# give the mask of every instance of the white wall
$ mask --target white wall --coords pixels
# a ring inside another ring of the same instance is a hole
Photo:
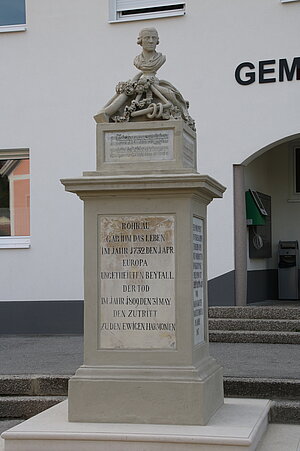
[[[135,43],[139,29],[145,26],[157,26],[160,36],[159,51],[167,55],[167,62],[157,75],[172,82],[191,103],[190,114],[196,119],[198,133],[199,171],[212,176],[228,187],[223,200],[215,200],[209,208],[209,277],[213,278],[233,269],[233,218],[232,165],[241,163],[258,150],[282,138],[299,132],[300,102],[300,81],[246,86],[240,86],[233,77],[236,65],[247,60],[256,63],[263,59],[293,58],[299,54],[299,38],[300,2],[282,4],[277,0],[187,0],[187,15],[182,17],[114,24],[107,23],[107,0],[26,0],[28,30],[23,33],[0,34],[0,51],[1,71],[0,148],[29,147],[31,156],[31,216],[32,246],[29,250],[0,250],[1,284],[1,299],[82,299],[82,216],[81,201],[73,195],[64,192],[58,179],[79,176],[83,170],[94,169],[95,153],[95,125],[92,117],[113,94],[116,83],[130,78],[136,71],[132,64],[133,57],[141,50]]]

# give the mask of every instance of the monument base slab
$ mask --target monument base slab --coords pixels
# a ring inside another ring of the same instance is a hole
[[[203,425],[207,424],[210,418],[223,404],[222,368],[211,358],[207,358],[201,369],[180,367],[179,369],[150,369],[145,368],[135,369],[114,368],[110,369],[83,366],[78,369],[75,376],[69,381],[69,421],[82,422],[114,423]],[[98,408],[105,405],[105,409]]]
[[[270,402],[266,400],[246,399],[225,399],[225,403],[210,420],[206,426],[161,425],[102,423],[80,423],[68,422],[68,401],[63,402],[22,423],[3,433],[4,451],[83,451],[154,451],[210,451],[254,451],[267,427]]]

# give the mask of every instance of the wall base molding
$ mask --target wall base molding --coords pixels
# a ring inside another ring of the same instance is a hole
[[[5,335],[26,335],[43,334],[41,335],[79,334],[83,333],[83,300],[50,300],[32,301],[28,300],[22,301],[17,301],[0,301],[0,334]]]

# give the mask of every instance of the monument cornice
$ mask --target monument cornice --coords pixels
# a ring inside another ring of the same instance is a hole
[[[83,176],[78,178],[62,179],[61,183],[65,186],[65,190],[71,192],[75,193],[80,197],[94,193],[106,195],[112,192],[127,192],[132,191],[139,192],[156,191],[165,192],[169,190],[183,193],[200,194],[209,196],[209,198],[221,198],[226,188],[214,179],[208,175],[184,173],[185,174],[150,174],[118,176]]]

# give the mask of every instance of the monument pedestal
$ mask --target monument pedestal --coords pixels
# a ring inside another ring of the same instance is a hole
[[[182,424],[205,424],[223,402],[222,370],[209,355],[205,299],[206,206],[213,197],[221,196],[223,187],[209,177],[196,174],[137,175],[90,177],[63,181],[68,191],[75,192],[85,203],[85,339],[84,364],[70,381],[69,390],[69,413],[71,421]]]
[[[246,399],[225,399],[225,403],[211,419],[206,426],[161,425],[149,424],[74,423],[68,421],[67,408],[67,400],[16,426],[2,435],[5,441],[5,451],[142,451],[254,451],[266,429],[268,418],[269,402],[264,400]]]
[[[69,421],[204,425],[223,403],[223,384],[221,367],[209,356],[208,345],[206,286],[206,207],[213,197],[221,197],[224,188],[210,177],[193,173],[189,174],[162,174],[85,177],[72,180],[63,180],[66,189],[77,194],[84,201],[85,211],[85,313],[84,364],[69,382]]]

